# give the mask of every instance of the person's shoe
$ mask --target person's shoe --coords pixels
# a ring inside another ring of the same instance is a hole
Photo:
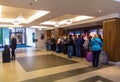
[[[101,66],[97,66],[97,68],[101,68]]]

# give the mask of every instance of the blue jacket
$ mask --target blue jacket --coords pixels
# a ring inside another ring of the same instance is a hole
[[[97,38],[92,39],[90,42],[91,51],[101,51],[102,49],[103,42],[102,42],[100,38],[96,37]]]
[[[77,38],[75,41],[75,43],[77,47],[81,47],[82,45],[82,39],[81,38]]]

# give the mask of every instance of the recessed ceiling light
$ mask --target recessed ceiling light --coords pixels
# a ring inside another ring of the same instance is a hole
[[[61,26],[57,23],[53,26],[57,27]]]
[[[99,13],[103,12],[101,11],[103,10],[99,10]]]
[[[69,18],[66,22],[67,25],[71,24],[72,22]]]
[[[120,0],[115,0],[113,1],[120,2]]]
[[[86,19],[95,18],[91,16],[87,16],[83,15],[84,16],[79,16],[74,19],[74,21],[77,21],[75,22],[79,21],[86,20]]]

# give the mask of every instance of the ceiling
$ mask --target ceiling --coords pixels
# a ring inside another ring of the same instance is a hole
[[[2,6],[2,13],[1,18],[5,18],[14,19],[18,16],[21,15],[23,15],[25,19],[26,19],[38,12],[39,11],[31,9],[19,8],[6,6]]]
[[[51,12],[29,23],[25,24],[20,23],[25,27],[36,26],[37,26],[46,21],[59,21],[76,17],[77,16],[82,15],[96,17],[102,16],[114,13],[120,13],[120,3],[112,0],[37,0],[37,2],[36,2],[33,0],[0,0],[0,5],[2,5],[4,6],[2,12],[2,18],[15,18],[21,14],[27,19],[28,18],[32,15],[36,13],[40,10],[43,10]]]

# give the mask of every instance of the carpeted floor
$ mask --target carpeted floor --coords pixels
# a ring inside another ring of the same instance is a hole
[[[42,69],[54,67],[65,65],[71,64],[78,63],[78,62],[71,60],[61,57],[51,54],[52,55],[42,55],[38,56],[24,57],[17,58],[18,61],[24,69],[24,70],[28,72],[31,71]]]

